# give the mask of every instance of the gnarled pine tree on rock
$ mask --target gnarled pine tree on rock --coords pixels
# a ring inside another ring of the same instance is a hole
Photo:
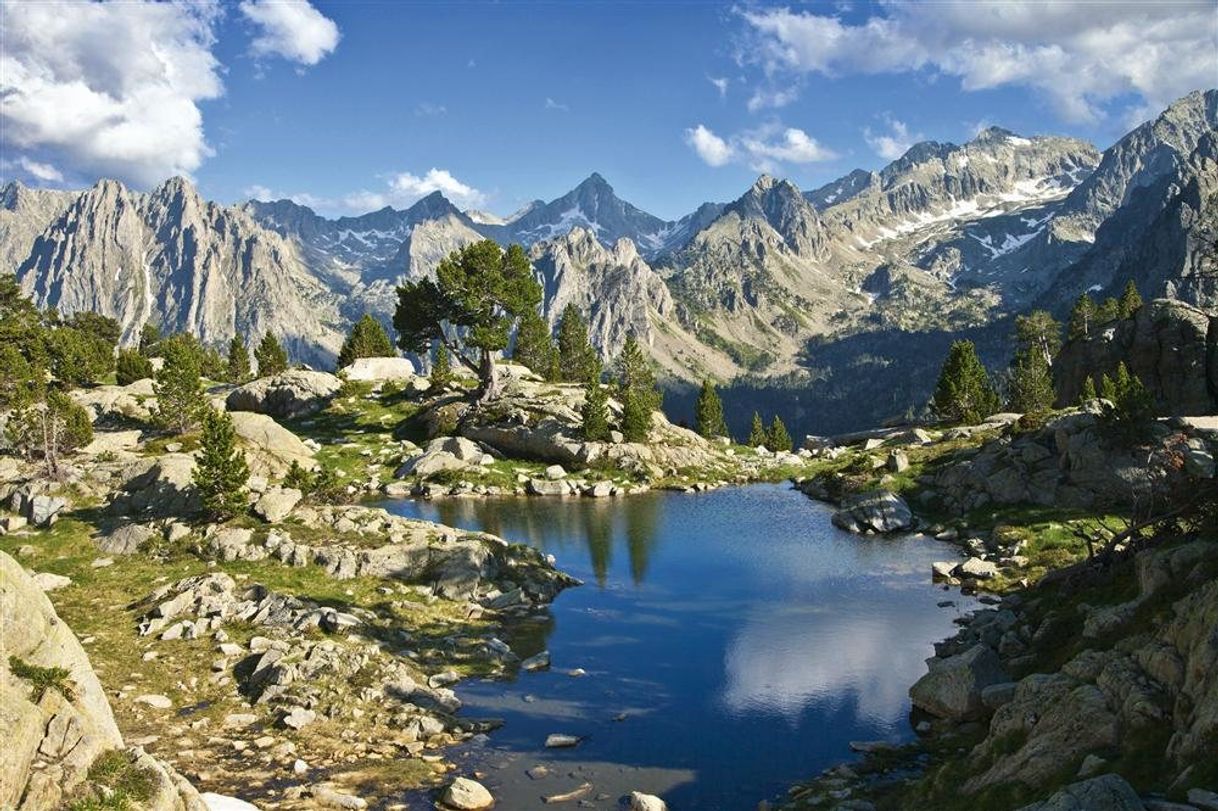
[[[434,278],[406,282],[397,288],[399,299],[392,323],[398,334],[398,345],[406,352],[423,353],[435,341],[441,341],[457,361],[478,375],[479,383],[474,395],[479,402],[490,401],[499,395],[493,354],[506,348],[511,330],[520,317],[540,304],[543,291],[533,276],[523,248],[512,244],[505,252],[492,240],[483,240],[456,251],[441,261]]]

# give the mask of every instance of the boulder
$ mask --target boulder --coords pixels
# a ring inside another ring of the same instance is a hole
[[[100,386],[89,389],[75,389],[68,393],[73,401],[82,406],[88,414],[92,422],[122,422],[126,421],[147,422],[151,420],[151,405],[155,404],[151,380],[141,380],[126,386]]]
[[[230,411],[246,411],[266,414],[273,417],[289,419],[321,410],[341,388],[343,382],[333,374],[315,371],[291,370],[282,374],[253,381],[230,392],[226,399],[226,408]]]
[[[366,357],[357,359],[339,371],[338,376],[353,381],[368,381],[375,382],[398,381],[410,381],[418,375],[414,365],[410,360],[400,357]]]
[[[252,508],[255,513],[269,523],[276,523],[287,517],[303,496],[300,490],[292,488],[273,488],[261,495]]]
[[[317,464],[313,450],[296,435],[267,415],[248,411],[237,411],[230,414],[235,433],[240,438],[252,475],[279,478],[285,474],[293,462],[307,470],[315,469]]]
[[[71,585],[72,581],[69,577],[47,572],[40,572],[33,575],[33,579],[36,585],[45,592],[59,589]]]
[[[1144,811],[1145,807],[1135,791],[1125,779],[1115,774],[1108,774],[1069,785],[1053,794],[1048,800],[1025,806],[1018,811]]]
[[[494,803],[493,797],[485,787],[476,781],[463,777],[458,777],[450,784],[445,789],[441,796],[441,802],[447,807],[461,811],[478,811],[491,808]]]
[[[977,579],[990,579],[998,575],[998,567],[996,563],[976,557],[971,557],[958,566],[953,575],[959,577],[965,577]]]
[[[842,500],[841,507],[831,518],[834,525],[851,532],[864,532],[868,530],[880,533],[889,533],[910,530],[913,525],[913,517],[910,509],[903,499],[890,491],[878,490],[847,496]]]
[[[982,698],[982,691],[989,686],[1009,681],[996,652],[992,648],[980,643],[962,653],[948,657],[929,660],[929,671],[911,687],[910,694],[913,705],[935,716],[955,720],[961,720],[979,717],[984,714],[985,707]]]
[[[460,470],[470,467],[468,463],[461,460],[452,454],[444,451],[428,451],[404,462],[395,472],[395,477],[400,478],[411,476],[425,477],[441,471],[450,470]]]
[[[667,805],[663,800],[656,796],[647,794],[637,791],[632,791],[630,795],[629,807],[630,811],[667,811]]]
[[[136,553],[142,545],[154,538],[157,534],[153,528],[145,524],[133,523],[119,526],[108,533],[101,535],[96,541],[97,548],[104,553],[119,555],[128,555]]]
[[[67,506],[67,502],[63,497],[45,495],[36,495],[30,500],[25,516],[34,527],[48,527],[56,520],[61,510]]]
[[[198,512],[200,508],[198,493],[193,484],[192,476],[195,460],[189,454],[173,453],[150,459],[139,459],[127,466],[121,474],[124,480],[120,492],[111,503],[111,510],[123,514],[153,517],[174,517],[189,516]]]

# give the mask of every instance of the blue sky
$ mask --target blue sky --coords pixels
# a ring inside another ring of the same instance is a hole
[[[193,176],[206,196],[228,202],[252,196],[290,196],[327,214],[356,213],[388,203],[399,207],[437,187],[458,203],[506,214],[531,199],[557,197],[595,170],[604,175],[622,197],[662,217],[677,218],[704,201],[736,198],[764,170],[812,188],[858,167],[879,168],[917,139],[967,141],[980,125],[995,124],[1020,132],[1076,134],[1103,147],[1180,94],[1215,83],[1218,72],[1218,4],[1184,3],[808,3],[795,5],[613,2],[385,3],[267,0],[157,4],[133,0],[122,3],[5,2],[0,41],[0,175],[46,185],[80,186],[108,174],[143,188],[177,171]]]

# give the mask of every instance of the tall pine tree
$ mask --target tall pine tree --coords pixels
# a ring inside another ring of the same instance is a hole
[[[513,353],[513,359],[546,379],[552,379],[558,364],[558,350],[553,339],[549,324],[537,310],[530,310],[521,317]]]
[[[695,426],[698,433],[704,437],[709,438],[727,436],[727,429],[721,400],[712,381],[708,379],[703,382],[696,405],[695,418]]]
[[[661,406],[661,397],[656,385],[656,379],[649,361],[634,335],[630,334],[616,363],[617,384],[623,408],[622,423],[622,432],[628,441],[637,442],[646,441],[652,425],[652,413]]]
[[[353,363],[356,359],[370,357],[392,357],[396,355],[393,344],[381,323],[369,314],[365,314],[354,324],[350,333],[341,347],[337,360],[337,368],[341,369]]]
[[[246,506],[245,486],[250,474],[244,454],[237,448],[236,437],[231,417],[224,411],[206,407],[203,416],[200,450],[192,477],[205,513],[211,521],[224,521],[244,511]]]
[[[751,423],[751,427],[747,443],[751,447],[765,446],[768,440],[767,432],[759,412],[754,412]]]
[[[247,345],[240,333],[236,333],[230,342],[227,359],[227,379],[229,383],[240,384],[248,381],[251,375],[250,357]]]
[[[999,402],[997,394],[986,370],[977,354],[975,345],[970,340],[958,340],[952,344],[939,376],[932,402],[934,410],[940,419],[949,422],[977,423],[998,409]]]
[[[600,366],[599,355],[589,342],[587,323],[577,307],[573,304],[568,304],[564,309],[558,325],[558,339],[559,367],[561,380],[565,382],[583,382],[591,375],[598,373]]]
[[[1126,285],[1119,301],[1119,314],[1122,319],[1127,319],[1132,317],[1143,305],[1143,300],[1134,282],[1131,278]]]
[[[1050,367],[1041,352],[1035,349],[1025,349],[1017,353],[1010,369],[1008,410],[1026,414],[1036,414],[1044,412],[1052,408],[1055,395]]]
[[[267,377],[281,374],[287,370],[288,362],[286,353],[279,341],[271,332],[265,334],[254,353],[258,368],[258,377]]]
[[[766,433],[766,447],[770,450],[776,452],[786,452],[792,450],[793,444],[792,439],[783,422],[779,416],[775,415],[769,428]]]
[[[177,433],[183,433],[192,429],[198,424],[207,405],[201,378],[201,356],[196,343],[184,334],[161,340],[158,345],[163,357],[162,369],[155,376],[153,387],[158,402],[154,418],[159,425]]]
[[[606,441],[609,437],[610,431],[608,405],[608,394],[604,387],[599,380],[599,376],[591,377],[585,382],[584,389],[585,399],[581,409],[581,426],[583,438],[588,441]]]
[[[1078,298],[1073,306],[1068,323],[1067,336],[1070,341],[1089,337],[1096,323],[1096,306],[1094,301],[1088,293],[1084,292]]]

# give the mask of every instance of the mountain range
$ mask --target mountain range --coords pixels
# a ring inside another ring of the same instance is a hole
[[[986,335],[997,362],[1011,316],[1041,306],[1062,315],[1081,291],[1112,295],[1132,277],[1145,297],[1172,296],[1206,308],[1218,305],[1215,245],[1218,184],[1218,90],[1188,94],[1102,152],[1082,140],[987,129],[965,144],[921,142],[878,172],[857,170],[816,190],[803,190],[783,179],[763,175],[736,200],[707,203],[677,221],[664,221],[626,202],[596,172],[553,202],[535,201],[508,218],[459,209],[437,191],[403,210],[388,208],[355,217],[326,218],[288,199],[226,206],[207,201],[182,177],[141,193],[106,179],[83,191],[37,190],[12,182],[0,190],[0,272],[14,273],[40,306],[101,312],[118,319],[129,342],[147,321],[221,345],[237,330],[254,339],[268,329],[282,337],[296,360],[329,365],[348,326],[365,311],[390,321],[398,280],[428,274],[448,252],[482,238],[525,245],[545,292],[545,314],[553,322],[569,302],[588,313],[593,341],[608,358],[616,354],[630,331],[640,336],[674,386],[708,377],[758,389],[820,393],[819,407],[789,415],[807,430],[839,428],[901,413],[925,398],[930,383],[915,366],[953,335]]]

